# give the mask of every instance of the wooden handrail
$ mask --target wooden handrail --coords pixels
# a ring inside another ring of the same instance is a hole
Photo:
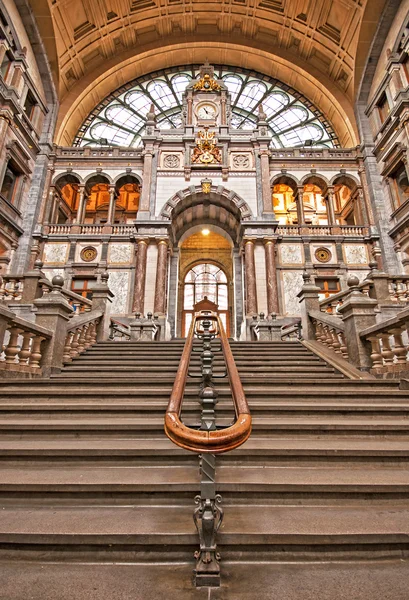
[[[165,417],[165,432],[168,438],[178,446],[193,452],[219,454],[232,450],[243,444],[249,438],[251,431],[251,415],[226,333],[220,318],[217,314],[206,311],[205,315],[201,313],[195,313],[193,317],[176,376]],[[216,322],[225,361],[237,419],[233,425],[221,430],[211,431],[197,430],[184,425],[180,418],[193,343],[195,331],[200,320],[205,318]]]

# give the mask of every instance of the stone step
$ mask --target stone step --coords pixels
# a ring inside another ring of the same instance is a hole
[[[154,361],[147,358],[130,358],[116,355],[116,357],[108,358],[109,357],[99,358],[84,356],[75,359],[66,366],[80,364],[86,366],[105,366],[118,365],[143,366],[152,369],[162,366],[166,366],[177,369],[179,364],[179,359],[159,358]],[[260,359],[252,358],[251,361],[245,359],[235,360],[237,367],[244,367],[248,366],[250,361],[251,367],[258,366],[264,367],[275,366],[303,365],[315,367],[315,365],[319,366],[326,365],[325,361],[312,357],[286,359],[284,356],[276,359]],[[214,359],[213,365],[217,367],[225,364],[224,359]],[[199,359],[189,361],[191,366],[200,367],[200,363]]]
[[[252,556],[247,563],[243,557],[238,562],[226,560],[223,553],[221,588],[196,588],[192,585],[193,557],[177,564],[167,564],[166,557],[164,563],[136,564],[132,561],[114,564],[97,562],[92,560],[53,562],[47,562],[47,555],[34,562],[12,561],[0,564],[2,575],[2,592],[6,600],[102,600],[156,600],[161,597],[170,600],[252,600],[256,598],[292,600],[321,600],[325,589],[324,600],[407,600],[409,584],[409,561],[402,558],[381,560],[349,561],[335,562],[328,551],[324,562],[302,561],[298,556],[291,562],[274,562],[274,556],[264,557],[261,568],[256,569]]]
[[[92,415],[99,414],[117,416],[123,414],[136,413],[140,414],[147,413],[154,415],[158,412],[162,417],[166,409],[168,398],[164,396],[163,400],[153,400],[148,397],[136,400],[137,404],[132,400],[119,402],[108,395],[104,402],[98,395],[94,398],[85,399],[69,397],[66,394],[59,398],[38,397],[14,402],[3,399],[0,403],[0,413],[4,417],[8,415],[17,415],[21,413],[50,415],[54,413],[75,414],[83,413]],[[290,402],[285,403],[277,399],[262,401],[255,398],[247,397],[252,414],[281,416],[286,415],[344,415],[368,417],[379,416],[402,416],[409,417],[409,401],[405,403],[395,401],[393,405],[374,399],[372,403],[359,403],[350,400],[336,403]],[[221,396],[217,405],[217,413],[219,414],[231,409],[233,401]],[[200,407],[197,401],[186,400],[183,405],[183,412],[196,412]]]
[[[155,558],[172,562],[184,556],[185,560],[191,560],[191,553],[197,546],[197,536],[192,517],[192,508],[188,506],[128,506],[111,507],[99,507],[97,511],[92,507],[4,508],[0,513],[0,558],[4,560],[18,555],[19,548],[30,551],[32,557],[64,560],[63,556],[100,560],[104,557],[116,562],[120,556],[127,555],[138,563],[144,557],[152,562]],[[225,559],[258,555],[271,557],[284,552],[290,557],[314,556],[322,560],[323,553],[327,551],[342,558],[365,558],[369,549],[373,556],[387,555],[391,558],[401,556],[409,550],[409,508],[395,507],[391,511],[384,507],[319,507],[257,506],[226,507],[224,521],[218,535],[220,549]]]
[[[252,426],[253,435],[262,432],[271,435],[282,435],[283,431],[288,435],[321,435],[333,433],[339,435],[357,434],[362,435],[396,435],[407,436],[409,432],[409,419],[404,417],[388,416],[365,418],[361,416],[318,416],[278,417],[270,416],[254,416]],[[36,435],[49,434],[53,432],[72,432],[78,435],[98,433],[110,434],[141,435],[152,433],[163,436],[163,416],[139,415],[133,416],[118,416],[109,418],[97,415],[86,417],[81,415],[67,416],[63,418],[50,417],[42,419],[31,415],[5,418],[3,415],[0,419],[0,431],[4,434],[15,435],[19,433],[29,432]],[[222,417],[218,419],[219,426],[228,426],[231,422],[231,418]],[[197,410],[197,417],[191,416],[193,423],[200,423],[200,412]],[[191,424],[186,418],[186,424]]]
[[[135,385],[134,380],[106,380],[102,386],[100,380],[92,378],[54,378],[47,380],[25,380],[17,384],[11,381],[1,386],[2,394],[0,398],[0,405],[5,400],[15,397],[22,398],[26,396],[34,399],[45,396],[48,398],[57,397],[72,399],[84,397],[119,397],[124,396],[132,398],[157,396],[168,399],[171,393],[173,382],[173,378],[161,379],[158,385],[158,378],[151,379],[145,378],[142,384]],[[247,397],[262,398],[268,400],[290,397],[297,401],[306,398],[325,403],[329,398],[342,399],[349,401],[355,398],[366,399],[370,402],[387,398],[393,403],[397,399],[409,399],[408,390],[399,390],[396,385],[383,384],[377,385],[371,385],[346,379],[341,380],[337,379],[316,379],[307,381],[301,378],[296,382],[283,379],[279,382],[274,378],[274,385],[270,385],[270,380],[265,378],[258,380],[254,378],[248,378],[242,382]],[[198,398],[198,383],[193,381],[188,381],[185,390],[185,397]],[[217,387],[219,397],[226,396],[230,397],[230,391],[226,380],[218,380]]]
[[[110,374],[118,372],[147,373],[147,366],[136,364],[127,364],[121,361],[102,364],[98,362],[85,362],[83,363],[78,362],[65,365],[63,372],[65,373],[77,371],[78,372],[96,371],[104,375],[105,373]],[[317,374],[322,373],[336,373],[335,369],[323,363],[316,365],[305,364],[299,366],[294,360],[294,363],[270,366],[266,365],[251,364],[239,369],[239,374],[244,376],[245,374],[253,372],[262,373],[286,373],[287,375],[290,367],[292,372],[304,372]],[[154,373],[175,374],[177,370],[177,364],[173,369],[168,365],[152,365],[149,370]],[[101,369],[107,369],[108,371],[103,370]]]
[[[393,463],[406,463],[409,459],[409,446],[406,440],[388,439],[325,438],[317,439],[251,437],[246,443],[232,452],[217,456],[217,464],[248,464],[252,462],[259,464],[290,464],[297,466],[315,464],[321,467],[327,463],[333,466],[344,465],[354,468],[362,463],[369,464],[375,462],[379,465]],[[0,458],[2,462],[10,461],[43,462],[47,460],[56,460],[58,465],[76,461],[89,461],[96,466],[118,463],[122,466],[130,462],[134,463],[171,465],[182,463],[197,465],[197,455],[186,451],[176,446],[163,436],[159,439],[146,437],[141,439],[103,439],[93,438],[89,440],[79,439],[58,439],[42,438],[38,440],[27,439],[7,440],[3,438],[0,442]]]

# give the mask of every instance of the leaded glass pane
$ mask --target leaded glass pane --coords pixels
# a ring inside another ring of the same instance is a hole
[[[168,130],[182,127],[182,96],[186,87],[199,72],[197,64],[158,73],[153,77],[146,76],[126,85],[110,95],[108,106],[106,100],[89,115],[77,135],[74,145],[88,146],[109,145],[129,147],[136,147],[141,144],[141,137],[144,133],[146,116],[153,103],[159,128]],[[231,128],[253,131],[257,124],[257,113],[261,104],[266,115],[271,135],[271,147],[276,148],[303,146],[307,140],[311,140],[313,146],[332,147],[339,144],[331,127],[317,110],[309,104],[305,106],[301,97],[286,86],[271,78],[241,69],[216,66],[215,73],[218,78],[222,78],[231,95]]]

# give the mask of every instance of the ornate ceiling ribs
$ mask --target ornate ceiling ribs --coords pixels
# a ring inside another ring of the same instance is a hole
[[[73,117],[77,128],[93,108],[109,93],[128,81],[152,71],[189,62],[201,62],[206,58],[213,62],[254,69],[275,77],[298,89],[315,104],[333,124],[343,145],[353,145],[357,140],[353,109],[354,93],[358,79],[355,74],[361,72],[375,31],[377,20],[386,0],[357,0],[227,0],[223,1],[187,0],[48,0],[53,22],[58,59],[59,83],[61,107],[59,122],[58,143],[67,143],[73,132],[61,139],[68,121]],[[45,17],[44,0],[30,0],[40,26],[50,21]],[[49,27],[43,33],[49,45],[51,37]],[[343,131],[342,120],[347,121]]]
[[[54,0],[51,5],[56,32],[59,59],[62,73],[61,82],[62,96],[74,86],[76,81],[94,69],[96,65],[131,48],[137,49],[149,43],[160,43],[161,39],[191,35],[216,35],[236,41],[238,36],[242,42],[252,39],[268,43],[274,53],[274,48],[281,48],[309,63],[332,78],[335,84],[348,93],[352,93],[354,63],[356,48],[366,0],[241,0],[211,2],[167,0]]]

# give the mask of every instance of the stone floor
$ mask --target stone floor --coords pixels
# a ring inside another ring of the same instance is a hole
[[[396,561],[340,563],[280,563],[252,564],[223,564],[222,588],[216,589],[196,589],[191,585],[192,565],[94,564],[18,562],[5,564],[0,563],[0,600],[409,600],[409,560]]]

